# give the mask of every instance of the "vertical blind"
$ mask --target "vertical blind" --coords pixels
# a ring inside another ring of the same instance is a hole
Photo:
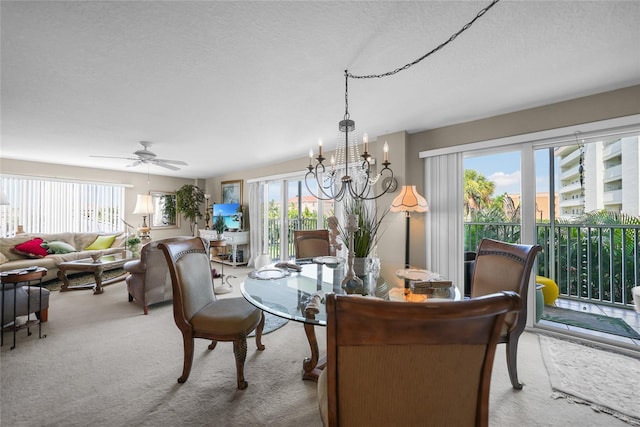
[[[2,176],[2,188],[8,199],[9,205],[0,206],[0,232],[3,237],[15,234],[20,225],[25,232],[32,233],[85,232],[112,232],[120,230],[122,223],[120,219],[123,215],[125,190],[124,185],[60,180],[43,178]]]

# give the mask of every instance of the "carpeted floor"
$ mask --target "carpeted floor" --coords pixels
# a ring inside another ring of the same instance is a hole
[[[309,346],[300,323],[292,321],[262,338],[266,348],[262,353],[256,350],[255,341],[250,338],[245,373],[249,386],[245,391],[237,391],[235,383],[235,365],[231,343],[221,343],[212,351],[207,350],[207,340],[197,340],[193,367],[188,381],[183,384],[176,383],[182,368],[182,338],[173,321],[171,304],[160,304],[151,307],[146,317],[136,304],[129,303],[124,282],[105,287],[105,294],[95,295],[91,292],[52,292],[48,320],[43,326],[44,340],[19,330],[16,350],[3,345],[0,355],[1,425],[24,427],[39,426],[245,426],[312,427],[321,425],[317,406],[316,383],[301,380],[302,359],[309,355]],[[514,426],[626,426],[621,420],[564,399],[554,399],[549,377],[542,360],[538,335],[526,332],[519,341],[519,374],[526,387],[521,391],[513,390],[508,379],[504,345],[498,345],[492,379],[490,405],[490,423],[491,427]],[[325,346],[324,328],[316,328],[321,352]],[[234,282],[234,292],[221,297],[240,297],[238,279]],[[609,366],[609,352],[601,352],[602,366]]]

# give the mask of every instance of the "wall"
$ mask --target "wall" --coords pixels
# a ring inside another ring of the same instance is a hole
[[[0,159],[0,170],[2,174],[17,175],[35,175],[42,177],[70,179],[103,182],[124,184],[128,186],[125,191],[125,220],[135,228],[142,224],[142,216],[132,214],[136,201],[137,194],[146,194],[150,191],[174,192],[184,184],[191,184],[195,182],[190,179],[177,178],[141,173],[126,172],[50,164],[8,159]],[[181,217],[180,222],[181,228],[159,229],[152,230],[152,238],[157,239],[179,235],[191,235],[189,226]]]

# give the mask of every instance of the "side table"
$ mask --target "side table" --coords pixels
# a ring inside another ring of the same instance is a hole
[[[6,272],[0,275],[0,280],[2,288],[1,312],[0,319],[4,319],[5,297],[5,293],[10,290],[13,290],[13,323],[11,327],[13,331],[13,345],[11,349],[16,348],[16,330],[27,328],[27,335],[31,335],[30,327],[38,325],[39,338],[47,337],[42,335],[42,324],[41,319],[27,320],[26,324],[18,326],[16,323],[17,313],[16,301],[18,289],[26,285],[28,286],[31,281],[39,281],[39,305],[38,312],[42,311],[42,278],[48,273],[46,268],[39,267],[32,270],[23,270],[19,272]],[[4,334],[5,330],[4,325],[0,325],[2,328],[0,335],[0,346],[4,345]],[[30,304],[30,298],[27,298],[28,310],[27,308],[28,317],[31,313]]]

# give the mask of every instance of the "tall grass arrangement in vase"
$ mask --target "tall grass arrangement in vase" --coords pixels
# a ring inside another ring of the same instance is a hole
[[[379,215],[375,202],[371,201],[364,201],[360,199],[349,199],[345,198],[343,201],[343,220],[338,222],[338,230],[340,238],[347,249],[351,250],[350,246],[349,235],[345,227],[347,222],[346,219],[351,214],[357,215],[359,229],[354,234],[354,242],[353,253],[355,257],[363,258],[371,256],[383,232],[380,228],[382,221],[389,212],[389,208],[384,209]]]

